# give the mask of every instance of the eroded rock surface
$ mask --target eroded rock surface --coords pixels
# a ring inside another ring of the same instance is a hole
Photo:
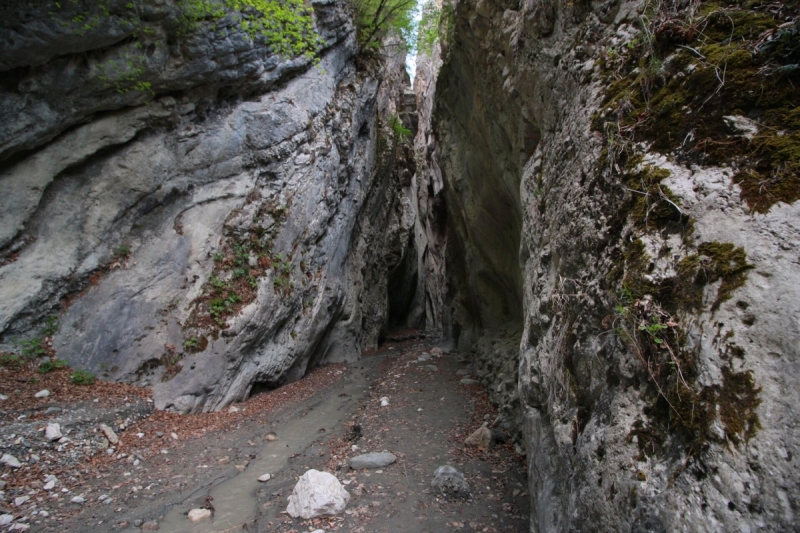
[[[657,44],[648,49],[642,2],[502,2],[458,1],[435,94],[434,128],[448,211],[447,271],[452,330],[462,352],[472,351],[473,368],[505,415],[496,423],[522,427],[527,452],[533,531],[660,531],[771,530],[792,529],[800,500],[800,485],[790,459],[797,455],[797,347],[786,342],[797,337],[798,295],[797,193],[794,178],[762,147],[755,153],[732,116],[747,115],[780,122],[798,100],[787,81],[768,75],[782,61],[796,62],[796,56],[769,59],[770,47],[758,44],[780,30],[795,36],[789,11],[768,13],[728,3],[705,7],[684,1],[665,4],[645,17]],[[702,19],[707,24],[704,35],[670,33],[666,28],[688,28]],[[756,102],[746,80],[756,80],[766,91]],[[764,135],[757,143],[786,142],[793,147],[789,125],[778,142]],[[721,51],[714,60],[700,60],[694,50]],[[723,59],[734,52],[748,55],[738,64]],[[713,69],[727,69],[726,84],[716,80]],[[726,40],[735,26],[739,45]]]
[[[3,31],[41,37],[27,55],[4,49],[3,64],[12,69],[2,88],[4,125],[0,135],[0,159],[5,157],[0,242],[0,330],[7,342],[33,335],[44,316],[61,313],[54,347],[60,358],[103,377],[154,386],[157,408],[189,412],[215,410],[246,397],[254,387],[270,387],[302,377],[308,368],[323,362],[354,360],[365,346],[375,346],[388,327],[388,273],[405,261],[414,215],[392,164],[398,150],[387,132],[387,116],[403,106],[402,95],[407,80],[400,55],[372,74],[355,72],[355,33],[344,3],[315,3],[316,27],[325,44],[318,67],[305,58],[285,60],[250,38],[229,16],[219,21],[215,32],[204,26],[185,36],[171,26],[176,5],[159,2],[147,20],[153,53],[146,56],[141,77],[150,83],[147,91],[105,88],[95,68],[73,67],[78,49],[91,58],[127,53],[112,12],[108,23],[58,49],[59,30],[45,21],[35,28],[20,21],[31,8],[19,5]],[[55,89],[46,81],[59,75],[69,85]],[[414,290],[406,307],[413,307]]]

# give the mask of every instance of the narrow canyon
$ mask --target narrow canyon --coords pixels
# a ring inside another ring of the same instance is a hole
[[[412,0],[10,0],[0,23],[0,450],[0,529],[43,531],[523,531],[538,532],[799,531],[800,493],[800,147],[800,4],[767,0],[436,0],[418,6]],[[351,503],[324,519],[293,516],[291,503],[308,467],[334,474]],[[351,460],[362,452],[392,452],[396,464],[360,471]],[[451,465],[461,478],[437,493],[438,467]],[[482,429],[488,442],[472,446]]]

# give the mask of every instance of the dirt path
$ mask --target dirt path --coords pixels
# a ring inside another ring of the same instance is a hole
[[[336,366],[291,386],[268,393],[270,401],[255,398],[238,406],[234,422],[215,427],[201,435],[174,440],[167,433],[158,440],[164,449],[137,463],[121,459],[84,472],[80,485],[69,489],[87,500],[81,505],[64,503],[50,517],[30,516],[31,531],[65,531],[78,532],[159,530],[165,532],[269,531],[295,533],[317,529],[355,533],[472,531],[493,532],[528,532],[528,513],[524,461],[506,445],[496,445],[487,452],[464,448],[463,440],[486,420],[492,423],[495,414],[480,386],[458,384],[468,368],[456,354],[430,355],[435,345],[421,340],[390,344],[349,367]],[[310,468],[332,472],[344,483],[352,498],[341,516],[308,521],[291,519],[284,511],[297,478]],[[434,469],[447,463],[461,471],[472,488],[471,500],[447,500],[430,489]],[[398,456],[397,463],[378,470],[351,471],[346,460],[360,453],[388,451]],[[209,495],[216,513],[210,521],[191,524],[184,513],[205,504]],[[257,409],[285,395],[301,398],[272,409]],[[127,431],[145,432],[147,419]],[[258,483],[257,477],[268,472],[273,477],[265,483]],[[389,406],[380,407],[380,398],[388,396]],[[360,426],[360,438],[352,429]]]

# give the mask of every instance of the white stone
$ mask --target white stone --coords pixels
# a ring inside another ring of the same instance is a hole
[[[9,528],[9,531],[25,531],[31,528],[29,525],[20,523],[16,523]]]
[[[289,504],[287,508],[287,513],[294,518],[312,519],[321,516],[329,516],[338,514],[344,510],[349,500],[350,496],[336,477],[329,473],[311,469],[301,476],[294,488],[293,492],[289,499]]]
[[[194,523],[200,522],[206,519],[211,517],[211,511],[207,509],[196,508],[189,511],[188,516],[187,514],[189,520]]]
[[[0,459],[0,463],[1,463],[13,468],[20,468],[21,464],[17,458],[9,454],[4,454]]]
[[[271,479],[271,475],[269,474],[264,474],[256,479],[260,482],[266,482],[270,480]]]
[[[48,491],[52,490],[55,486],[55,481],[48,481],[43,487],[43,489]]]
[[[231,405],[229,409],[229,412],[232,413],[236,413],[240,411],[240,410],[238,407]]]
[[[0,395],[0,401],[4,401],[8,400],[8,396],[1,394]],[[6,516],[5,514],[4,516]]]
[[[45,436],[47,440],[52,442],[60,439],[63,437],[59,423],[49,423],[46,428],[45,432]]]
[[[389,398],[384,396],[385,397],[380,398],[380,403],[381,407],[384,407],[389,405]]]
[[[13,515],[9,514],[2,514],[4,515],[0,515],[0,526],[4,526],[9,524],[14,521],[12,520],[14,519]]]
[[[114,445],[118,444],[119,440],[118,436],[116,434],[110,426],[104,424],[100,424],[100,428],[103,432],[110,443]]]
[[[80,496],[75,496],[71,499],[71,503],[80,504],[81,504],[85,503],[86,499]]]
[[[30,500],[30,496],[21,496],[15,498],[14,501],[15,506],[18,507],[24,504]]]
[[[171,438],[175,440],[178,440],[178,435],[174,432],[170,434]]]
[[[48,398],[50,395],[50,391],[46,389],[40,391],[35,394],[35,398],[40,399],[44,398]]]

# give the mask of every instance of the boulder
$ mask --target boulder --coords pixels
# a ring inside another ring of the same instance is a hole
[[[351,458],[349,462],[351,469],[372,469],[385,467],[396,462],[396,455],[389,453],[367,453]]]
[[[1,463],[12,468],[20,468],[21,464],[17,458],[9,454],[3,454],[0,459],[0,463]]]
[[[59,423],[51,423],[47,425],[45,432],[45,438],[49,441],[55,441],[61,439],[63,435],[61,431]]]
[[[301,476],[289,498],[289,504],[287,508],[287,513],[294,518],[312,519],[321,516],[330,516],[338,514],[344,510],[349,500],[350,496],[336,477],[329,473],[311,469]]]
[[[448,465],[444,465],[437,468],[434,473],[434,478],[431,483],[432,488],[443,495],[452,498],[458,498],[467,499],[471,496],[469,484],[466,481],[462,473],[453,467]]]
[[[490,447],[493,441],[491,430],[484,426],[482,426],[470,435],[464,442],[465,446],[486,450]]]

